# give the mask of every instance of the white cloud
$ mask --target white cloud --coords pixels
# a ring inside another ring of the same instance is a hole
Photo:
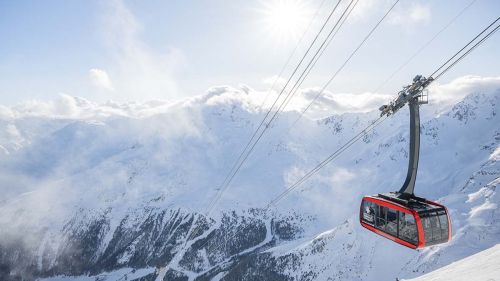
[[[273,88],[271,89],[273,90],[282,89],[286,82],[286,81],[287,80],[282,77],[275,75],[274,76],[268,77],[264,79],[263,78],[263,83],[266,85]]]
[[[100,69],[94,68],[89,71],[89,77],[93,85],[99,88],[104,89],[109,91],[113,91],[114,89],[113,85],[106,71]]]
[[[425,22],[429,22],[431,18],[431,14],[430,7],[417,4],[414,4],[413,8],[410,11],[409,17],[412,22],[417,23]]]
[[[438,81],[432,84],[429,89],[429,99],[430,103],[435,104],[440,111],[446,110],[450,106],[452,106],[461,100],[466,96],[472,93],[486,93],[500,90],[500,77],[483,77],[470,75],[457,78],[450,82],[445,84],[440,84]]]
[[[14,117],[14,115],[11,109],[10,108],[3,105],[0,105],[0,119],[10,119]]]
[[[352,11],[350,16],[349,16],[351,20],[360,20],[368,18],[370,16],[375,13],[377,9],[375,8],[380,7],[380,0],[366,0],[364,1],[359,1],[356,5],[355,9],[353,10]]]
[[[395,9],[391,14],[389,18],[388,23],[396,25],[400,25],[405,27],[408,26],[412,26],[429,23],[431,19],[431,12],[430,5],[426,5],[414,2],[409,5],[411,6],[406,5],[402,5]]]
[[[55,118],[59,117],[74,118],[80,118],[82,113],[84,113],[89,108],[85,105],[91,104],[90,102],[82,98],[74,97],[61,93],[57,99],[44,102],[36,100],[30,100],[16,105],[10,108],[11,115],[11,119],[18,118],[22,118],[27,116],[34,117],[44,117]]]
[[[104,103],[92,102],[84,98],[74,97],[63,94],[57,99],[52,101],[41,101],[33,100],[9,107],[0,105],[0,119],[8,120],[30,116],[37,116],[53,118],[61,117],[66,118],[95,119],[106,118],[113,115],[136,118],[147,117],[182,108],[189,109],[199,108],[205,106],[237,105],[250,112],[257,112],[267,91],[258,91],[248,87],[241,89],[225,86],[219,86],[211,89],[205,94],[173,101],[125,102],[122,103],[109,101]],[[339,114],[349,112],[367,112],[373,110],[393,99],[396,95],[388,95],[372,93],[334,93],[327,91],[318,97],[308,112],[309,116],[317,118],[333,114]],[[435,82],[429,89],[429,98],[431,103],[443,108],[452,105],[463,99],[467,95],[473,93],[498,91],[500,87],[500,77],[463,76],[445,84]],[[301,111],[315,98],[320,88],[309,88],[297,93],[285,110],[290,111]],[[272,92],[268,98],[268,107],[277,96],[277,92]]]
[[[367,112],[378,109],[381,105],[386,104],[395,98],[396,94],[383,94],[367,92],[363,93],[335,93],[328,91],[324,91],[314,102],[305,115],[311,118],[322,118],[334,114],[362,112]],[[489,77],[466,76],[455,79],[449,83],[443,84],[436,82],[429,89],[429,96],[430,102],[434,105],[433,108],[439,111],[445,110],[461,100],[468,94],[478,92],[489,92],[500,89],[500,77]],[[250,111],[256,111],[261,109],[262,102],[267,95],[267,101],[262,109],[267,111],[279,93],[275,91],[270,92],[268,96],[268,91],[261,91],[250,89],[243,91],[226,86],[212,88],[207,94],[187,99],[185,105],[200,104],[215,105],[240,103],[243,108]],[[319,93],[320,88],[307,88],[299,91],[289,103],[284,111],[297,111],[302,112]],[[276,104],[281,104],[283,98]]]
[[[357,94],[353,93],[334,93],[327,91],[318,96],[320,88],[309,88],[299,91],[289,103],[285,110],[288,111],[302,111],[314,100],[311,106],[307,111],[307,115],[312,118],[320,118],[334,114],[340,114],[348,112],[367,112],[376,109],[381,105],[388,102],[393,96],[373,93],[361,93]],[[272,100],[276,99],[277,95],[276,91],[272,93],[268,99],[267,106],[270,106]],[[257,100],[262,95],[255,95]]]
[[[373,93],[368,92],[362,93],[335,93],[328,91],[324,91],[314,102],[308,110],[306,114],[312,118],[320,118],[334,114],[340,114],[350,112],[367,112],[378,109],[381,105],[386,104],[393,99],[396,95]],[[441,84],[436,81],[429,89],[429,98],[435,109],[442,111],[453,105],[461,100],[467,95],[471,93],[482,92],[491,92],[500,89],[500,77],[463,76],[445,84]],[[319,93],[320,88],[303,89],[296,94],[285,109],[287,111],[303,111]],[[249,95],[242,96],[248,103],[252,104],[256,107],[261,105],[263,99],[267,92],[251,90]],[[272,91],[267,99],[266,110],[277,97],[278,92]]]
[[[121,0],[107,2],[107,7],[106,12],[103,18],[102,32],[110,53],[115,63],[107,70],[112,74],[115,90],[121,94],[112,98],[123,100],[137,100],[141,101],[155,99],[167,99],[179,97],[179,93],[176,81],[174,77],[177,71],[185,65],[185,59],[183,53],[178,49],[173,47],[169,47],[162,50],[154,50],[148,46],[146,42],[141,38],[142,26],[133,14]]]

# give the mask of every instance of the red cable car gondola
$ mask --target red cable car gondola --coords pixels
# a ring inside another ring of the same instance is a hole
[[[410,157],[406,180],[399,191],[363,197],[360,209],[360,222],[362,226],[371,231],[405,246],[416,249],[447,242],[451,239],[451,221],[446,207],[442,205],[414,195],[414,191],[419,159],[420,137],[419,105],[428,103],[422,91],[432,82],[433,78],[426,79],[421,76],[415,76],[412,85],[406,87],[400,92],[396,101],[381,107],[381,115],[391,115],[408,103],[410,110]]]

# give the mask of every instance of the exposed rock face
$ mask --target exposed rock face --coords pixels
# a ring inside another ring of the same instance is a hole
[[[234,269],[233,275],[238,276],[238,272],[248,270],[247,266],[238,263],[263,265],[265,261],[270,261],[269,254],[257,254],[262,250],[276,245],[276,241],[286,241],[296,239],[301,233],[289,216],[286,220],[267,219],[258,215],[256,209],[245,215],[227,214],[222,217],[220,224],[216,224],[213,220],[207,221],[205,217],[179,210],[161,210],[153,208],[146,208],[126,215],[115,228],[111,230],[111,223],[106,211],[94,217],[84,216],[85,220],[81,220],[79,213],[64,226],[58,247],[46,246],[40,256],[34,255],[39,249],[27,246],[21,247],[22,238],[0,248],[0,262],[2,266],[2,280],[32,280],[38,277],[60,275],[74,276],[83,275],[96,275],[124,268],[159,268],[168,266],[177,253],[183,255],[178,265],[183,269],[200,274],[198,280],[209,280],[220,272]],[[174,269],[168,269],[164,280],[187,280],[188,276]],[[278,269],[271,266],[268,270],[270,274]],[[157,277],[154,272],[147,275]],[[268,276],[262,271],[261,276]]]

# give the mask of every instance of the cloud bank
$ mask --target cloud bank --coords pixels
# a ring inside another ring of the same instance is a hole
[[[241,86],[237,88],[226,86],[212,87],[207,93],[198,96],[173,100],[154,100],[142,102],[126,102],[122,103],[113,101],[98,103],[79,97],[73,97],[62,93],[57,99],[50,101],[43,101],[31,100],[9,107],[0,105],[0,118],[5,120],[29,117],[70,118],[78,119],[107,118],[111,116],[119,116],[135,118],[149,117],[157,114],[161,114],[177,108],[229,105],[238,105],[250,112],[254,112],[267,110],[278,95],[278,90],[268,91],[255,90],[247,86]],[[320,118],[334,114],[339,114],[351,112],[367,112],[373,110],[377,110],[379,106],[392,100],[397,94],[391,95],[375,93],[334,93],[327,90],[316,100],[307,112],[307,116],[313,118]],[[490,92],[500,88],[500,77],[463,76],[445,84],[435,83],[429,89],[429,95],[430,103],[443,110],[461,100],[468,94],[478,92]],[[299,91],[288,105],[284,111],[302,111],[319,93],[320,88],[310,88]],[[267,101],[263,107],[262,105],[267,96]]]

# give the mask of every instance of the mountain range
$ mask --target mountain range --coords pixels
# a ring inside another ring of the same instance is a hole
[[[408,157],[409,117],[407,107],[390,117],[302,185],[269,209],[266,204],[379,116],[378,109],[338,112],[328,112],[335,100],[325,99],[313,108],[313,115],[300,116],[297,110],[288,110],[270,127],[211,213],[207,213],[208,204],[220,191],[222,182],[268,109],[253,98],[256,91],[248,87],[215,87],[202,95],[175,101],[155,101],[140,103],[96,103],[80,98],[65,95],[50,103],[32,101],[14,106],[0,106],[0,280],[138,280],[391,280],[417,277],[489,248],[497,252],[500,241],[499,197],[496,191],[500,181],[500,78],[463,77],[453,82],[432,87],[429,92],[430,104],[421,108],[421,150],[416,195],[440,202],[448,207],[453,224],[453,238],[451,242],[417,251],[406,248],[363,229],[358,223],[359,204],[363,195],[399,190],[406,173]]]

